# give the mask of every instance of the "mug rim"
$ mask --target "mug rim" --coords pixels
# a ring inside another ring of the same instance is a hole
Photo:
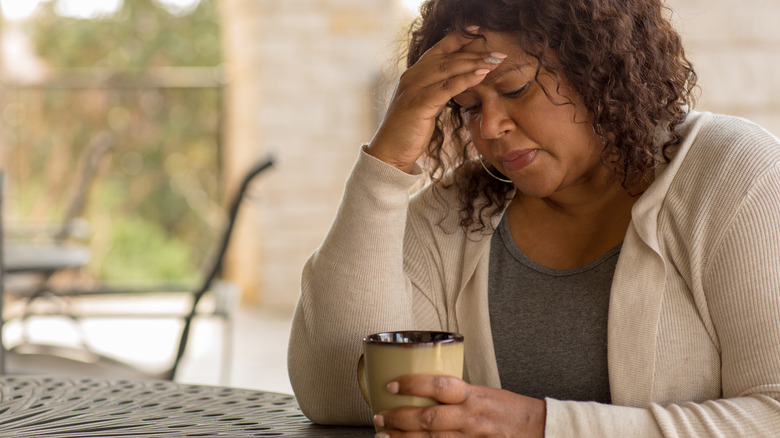
[[[410,330],[400,330],[398,331],[387,331],[374,333],[363,338],[364,344],[394,346],[404,347],[427,346],[442,344],[449,344],[462,343],[464,339],[463,335],[459,333],[442,331]],[[380,339],[379,335],[397,335],[407,337],[414,334],[419,334],[428,335],[434,338],[429,341],[413,342],[397,342],[390,339]]]

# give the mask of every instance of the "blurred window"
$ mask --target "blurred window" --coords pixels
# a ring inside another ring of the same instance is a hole
[[[2,73],[0,85],[0,155],[9,175],[7,222],[18,220],[56,221],[61,217],[78,169],[77,160],[92,137],[108,131],[115,144],[94,186],[84,215],[90,225],[93,260],[87,273],[100,280],[167,279],[195,278],[225,214],[220,206],[220,143],[222,82],[220,37],[215,0],[2,0]]]

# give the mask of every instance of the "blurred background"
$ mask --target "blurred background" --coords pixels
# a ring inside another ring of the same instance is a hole
[[[238,292],[230,329],[234,334],[232,351],[221,351],[220,324],[207,320],[197,325],[179,380],[291,392],[284,367],[289,321],[297,298],[302,265],[323,238],[336,211],[344,182],[362,143],[369,141],[381,117],[387,95],[398,72],[402,40],[420,2],[413,0],[0,0],[0,164],[7,174],[2,211],[5,224],[60,223],[76,205],[83,228],[81,236],[91,255],[86,266],[60,275],[59,282],[129,283],[153,280],[197,282],[227,218],[226,204],[249,166],[271,153],[276,164],[251,188],[226,255],[222,277]],[[700,78],[701,94],[697,109],[737,115],[751,119],[778,135],[780,129],[780,29],[780,4],[775,0],[670,0],[669,4]],[[129,335],[125,326],[94,326],[93,342],[135,360],[154,360],[160,350],[145,341],[138,341],[140,329],[155,333],[161,328],[145,323]],[[41,324],[34,328],[40,337],[63,336],[61,326]],[[99,149],[86,185],[82,183],[85,157]],[[224,353],[232,355],[227,376],[214,371]],[[15,337],[14,327],[9,325],[4,337]]]

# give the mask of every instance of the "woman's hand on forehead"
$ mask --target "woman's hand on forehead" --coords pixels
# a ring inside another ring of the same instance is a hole
[[[430,143],[438,116],[453,97],[478,84],[492,71],[496,69],[506,57],[505,53],[464,50],[467,45],[478,43],[475,38],[458,31],[449,34],[425,52],[416,63],[402,74],[384,119],[366,151],[370,154],[406,172],[411,172],[416,162]],[[472,27],[467,30],[473,33],[479,29]]]

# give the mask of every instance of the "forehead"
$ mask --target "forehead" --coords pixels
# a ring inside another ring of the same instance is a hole
[[[476,38],[464,46],[461,50],[467,52],[474,52],[478,53],[498,51],[510,55],[517,55],[521,54],[527,56],[520,47],[516,37],[508,33],[489,31],[480,31],[477,33],[484,38]]]
[[[535,70],[538,65],[538,61],[533,57],[523,51],[515,36],[511,34],[489,31],[480,32],[478,33],[486,38],[477,38],[464,46],[460,51],[484,54],[492,52],[501,52],[508,55],[507,59],[493,72],[488,75],[488,82],[502,75],[507,71],[512,70],[525,70],[530,68]]]

